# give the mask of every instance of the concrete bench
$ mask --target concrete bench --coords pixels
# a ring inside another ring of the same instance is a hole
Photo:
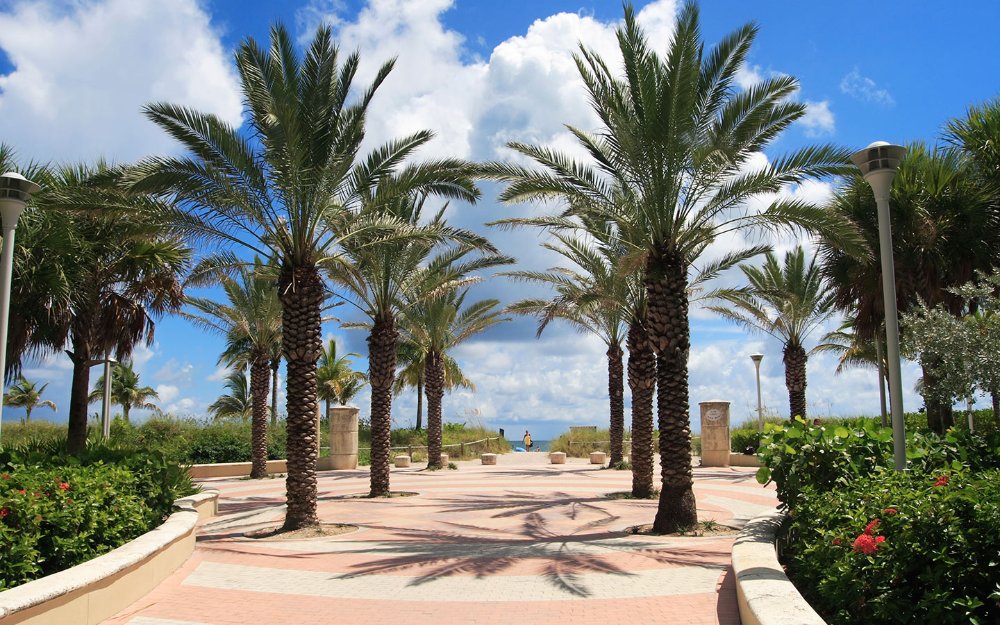
[[[497,455],[493,453],[482,453],[481,456],[481,463],[484,465],[497,465]]]
[[[606,453],[602,451],[595,451],[590,453],[590,464],[602,465],[606,463],[607,457]]]
[[[567,457],[565,452],[551,452],[549,456],[551,464],[566,464],[566,457]]]
[[[406,468],[411,466],[411,457],[408,455],[398,455],[394,457],[395,468]]]

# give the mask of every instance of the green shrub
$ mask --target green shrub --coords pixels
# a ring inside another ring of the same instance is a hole
[[[739,428],[730,431],[731,449],[734,453],[749,454],[756,454],[763,434],[759,431],[755,429],[743,428]]]
[[[797,587],[830,624],[883,623],[987,624],[1000,622],[1000,471],[969,474],[956,460],[956,468],[940,473],[920,471],[903,473],[881,468],[825,491],[806,486],[797,499],[789,535],[794,540],[785,558]]]

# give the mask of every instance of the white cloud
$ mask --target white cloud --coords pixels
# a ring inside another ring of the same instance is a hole
[[[207,378],[207,380],[215,382],[223,381],[226,377],[230,375],[232,371],[229,367],[220,366],[211,374]]]
[[[148,154],[178,151],[177,144],[141,114],[141,106],[152,101],[167,101],[218,114],[228,122],[239,125],[242,105],[228,51],[224,50],[207,14],[196,0],[178,0],[166,3],[149,0],[83,0],[71,3],[38,0],[17,2],[0,12],[0,45],[15,69],[0,78],[0,117],[3,121],[4,140],[15,147],[22,159],[69,161],[103,156],[117,160],[130,160]]]
[[[153,374],[153,377],[159,381],[170,383],[186,385],[191,384],[194,367],[191,362],[180,363],[176,358],[170,358],[164,365]]]
[[[879,86],[874,80],[861,74],[859,69],[856,67],[843,77],[840,84],[841,92],[858,100],[872,103],[887,107],[891,107],[895,105],[894,99],[888,90]]]
[[[835,117],[833,113],[830,109],[830,104],[828,100],[817,102],[805,100],[806,112],[797,122],[804,127],[806,136],[811,137],[818,137],[826,135],[832,135],[835,130]]]
[[[154,387],[159,397],[158,401],[163,404],[165,404],[170,402],[179,395],[180,391],[178,386],[166,384],[161,384]]]

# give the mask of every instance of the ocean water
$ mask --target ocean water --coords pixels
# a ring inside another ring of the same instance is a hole
[[[543,452],[548,451],[551,440],[545,440],[533,439],[533,443],[532,452],[539,451]],[[519,448],[523,448],[523,442],[520,440],[509,440],[512,449],[515,450]]]

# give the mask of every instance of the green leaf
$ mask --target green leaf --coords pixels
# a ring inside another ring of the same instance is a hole
[[[761,484],[765,484],[769,482],[771,478],[771,472],[769,468],[765,466],[761,466],[758,470],[756,474],[756,480]]]
[[[795,428],[790,428],[786,433],[786,437],[790,439],[798,439],[804,437],[803,430]]]
[[[834,431],[836,437],[842,438],[846,438],[850,436],[850,431],[846,428],[842,426],[838,426]]]

